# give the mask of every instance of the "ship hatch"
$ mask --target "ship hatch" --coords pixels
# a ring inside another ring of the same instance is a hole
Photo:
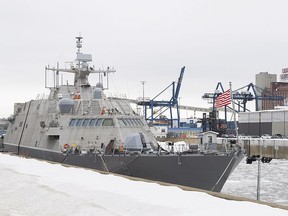
[[[49,134],[48,139],[53,140],[59,140],[60,136],[61,135],[50,135]]]

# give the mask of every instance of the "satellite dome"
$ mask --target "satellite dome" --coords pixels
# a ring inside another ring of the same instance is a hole
[[[68,98],[62,98],[59,102],[59,110],[61,114],[66,113],[70,113],[74,105],[74,103],[72,99]]]
[[[96,87],[93,91],[93,99],[102,99],[103,97],[102,96],[102,92],[103,94],[102,88]],[[102,85],[101,83],[100,85]]]

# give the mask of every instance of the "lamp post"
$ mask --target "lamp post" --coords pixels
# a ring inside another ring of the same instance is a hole
[[[258,163],[258,167],[257,182],[257,200],[260,201],[260,185],[261,171],[260,158],[257,158]]]
[[[143,89],[143,115],[146,119],[145,115],[144,102],[144,89],[146,88],[144,88],[146,81],[139,81],[142,83]]]
[[[259,162],[266,163],[270,163],[272,159],[271,157],[262,157],[261,159],[260,155],[251,155],[253,156],[248,156],[246,159],[246,164],[252,164],[253,161],[257,161],[258,162],[258,166],[257,183],[257,200],[260,201],[260,189],[261,167],[261,163]]]

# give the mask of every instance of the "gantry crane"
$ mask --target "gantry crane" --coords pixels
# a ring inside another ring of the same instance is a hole
[[[143,106],[144,112],[144,118],[149,122],[154,123],[156,119],[157,120],[160,120],[163,113],[169,109],[170,111],[170,118],[164,119],[170,121],[170,126],[173,127],[173,121],[177,119],[177,127],[179,127],[180,123],[180,114],[178,100],[180,90],[184,74],[185,68],[185,66],[181,68],[180,75],[178,79],[178,82],[173,81],[173,82],[157,95],[152,99],[148,101],[143,100],[138,101],[137,105]],[[157,100],[155,99],[159,96],[169,88],[172,88],[172,95],[170,100]],[[172,108],[176,108],[177,114],[177,118],[173,118],[172,109]],[[147,111],[149,108],[151,112],[151,114],[148,118],[147,116],[148,115]],[[160,107],[156,114],[155,112],[154,108],[156,107]],[[176,85],[177,82],[177,86]]]
[[[234,111],[238,112],[243,111],[243,112],[250,111],[247,107],[247,102],[255,100],[255,110],[258,111],[258,108],[259,100],[280,100],[284,101],[284,97],[282,96],[273,95],[265,90],[258,87],[254,84],[253,83],[249,83],[248,85],[232,91],[233,101],[231,102],[238,106],[238,108]],[[224,90],[224,89],[221,82],[218,82],[215,89],[214,93],[206,93],[201,97],[210,101],[213,105],[212,113],[210,113],[210,116],[212,120],[217,121],[216,118],[216,114],[215,101],[218,96],[225,91]],[[232,110],[233,109],[229,106],[225,106],[224,108],[225,116],[225,122],[227,122],[227,108]],[[213,122],[214,126],[213,127],[215,130],[215,125],[217,125],[217,123]]]

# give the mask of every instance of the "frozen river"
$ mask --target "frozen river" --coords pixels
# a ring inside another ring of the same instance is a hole
[[[271,161],[271,163],[261,163],[261,172],[260,195],[260,200],[267,202],[276,203],[282,205],[288,206],[288,160],[282,160],[276,159]],[[257,182],[258,162],[254,162],[251,164],[246,164],[246,160],[244,158],[243,160],[230,176],[223,189],[222,188],[222,193],[234,195],[254,199],[256,199],[257,195]]]

